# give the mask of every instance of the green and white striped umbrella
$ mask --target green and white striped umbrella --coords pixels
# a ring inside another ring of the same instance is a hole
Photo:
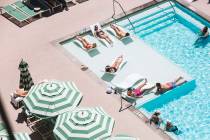
[[[114,124],[114,119],[104,112],[103,108],[99,107],[94,107],[96,108],[76,108],[69,112],[67,112],[58,116],[53,132],[54,132],[55,136],[58,140],[101,140],[110,136],[112,132]]]
[[[0,122],[0,139],[3,140],[9,140],[9,138],[8,134],[6,130],[3,122]],[[31,140],[31,139],[27,133],[14,133],[14,136],[16,140]]]
[[[33,86],[30,90],[28,94],[23,100],[24,103],[26,107],[32,114],[39,115],[46,117],[54,117],[76,107],[80,102],[82,98],[82,95],[73,82],[50,81],[48,82],[44,82]]]
[[[140,139],[136,138],[126,135],[115,135],[117,136],[106,139],[107,140],[138,140]]]
[[[19,88],[22,88],[27,91],[30,90],[30,89],[34,84],[31,76],[28,69],[29,65],[28,67],[28,63],[27,63],[22,59],[20,63],[18,68],[20,71],[20,79]]]
[[[15,140],[31,140],[31,139],[27,133],[14,133]],[[9,135],[0,135],[1,140],[10,140],[8,136]]]

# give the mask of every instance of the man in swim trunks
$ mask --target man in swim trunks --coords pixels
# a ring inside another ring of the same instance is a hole
[[[109,37],[103,30],[99,29],[99,28],[96,24],[94,27],[95,35],[100,38],[103,39],[104,39],[110,44],[112,44],[113,43],[111,39]]]
[[[209,34],[208,29],[208,27],[206,26],[201,30],[200,37],[205,38],[207,38]]]
[[[181,85],[187,82],[187,81],[182,79],[184,78],[180,76],[181,77],[179,77],[172,82],[164,83],[166,84],[156,83],[157,90],[157,93],[161,94],[176,87]],[[181,81],[182,80],[184,81]]]
[[[147,79],[145,79],[145,82],[137,87],[138,88],[132,89],[134,88],[128,88],[127,93],[128,96],[132,96],[138,98],[139,97],[143,97],[143,95],[145,92],[146,91],[147,91],[154,88],[154,86],[149,88],[142,89],[147,83]]]
[[[166,122],[165,129],[166,131],[171,132],[177,132],[178,130],[177,126],[173,125],[170,121],[167,120]]]
[[[115,32],[118,38],[121,39],[124,37],[131,35],[127,32],[122,31],[120,28],[112,24],[110,24],[110,26]]]
[[[80,41],[83,45],[83,47],[87,49],[88,50],[92,48],[95,48],[96,47],[96,43],[90,44],[92,43],[90,43],[85,39],[80,36],[76,36],[76,39]]]
[[[105,72],[108,72],[113,73],[117,72],[117,71],[123,60],[123,55],[119,56],[111,66],[107,65],[105,68]]]

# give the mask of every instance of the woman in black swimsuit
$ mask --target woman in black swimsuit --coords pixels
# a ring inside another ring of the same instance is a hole
[[[94,26],[95,34],[96,36],[102,39],[104,39],[110,44],[112,44],[113,43],[111,39],[107,36],[103,30],[99,29],[100,28],[96,25]]]
[[[105,72],[113,73],[117,72],[117,71],[119,68],[123,60],[123,56],[121,56],[123,55],[119,56],[111,66],[109,65],[108,64],[105,68]]]

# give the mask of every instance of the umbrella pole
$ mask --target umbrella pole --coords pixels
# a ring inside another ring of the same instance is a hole
[[[2,104],[1,91],[0,94],[0,110],[1,114],[0,114],[2,119],[4,123],[9,136],[9,139],[11,140],[15,140],[15,138],[13,134],[12,128],[8,119],[7,114],[6,116],[6,111],[5,111],[3,103]]]

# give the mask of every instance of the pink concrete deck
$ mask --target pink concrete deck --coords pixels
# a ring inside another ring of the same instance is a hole
[[[11,122],[15,132],[19,131],[31,133],[31,132],[26,126],[26,124],[19,124],[15,121],[20,110],[15,110],[9,102],[10,100],[9,94],[17,88],[19,83],[19,72],[17,68],[22,57],[29,63],[29,69],[35,82],[45,79],[53,79],[74,81],[83,94],[84,96],[80,106],[102,106],[116,121],[113,133],[114,135],[120,133],[138,137],[141,139],[149,140],[156,139],[156,140],[167,139],[154,131],[141,120],[136,117],[133,113],[128,110],[120,113],[118,111],[120,105],[118,97],[111,97],[114,96],[105,94],[105,88],[103,87],[84,72],[58,49],[50,44],[51,41],[70,34],[98,21],[101,21],[111,17],[112,13],[112,0],[90,0],[82,4],[78,4],[66,11],[57,14],[47,18],[43,18],[32,23],[22,28],[18,27],[0,15],[0,26],[1,30],[0,35],[0,40],[1,44],[0,47],[1,51],[0,60],[0,75],[1,79],[0,82],[3,100],[6,107],[9,119]],[[122,4],[126,11],[151,0],[119,0]],[[1,6],[5,5],[14,1],[15,0],[1,0],[0,3]]]

